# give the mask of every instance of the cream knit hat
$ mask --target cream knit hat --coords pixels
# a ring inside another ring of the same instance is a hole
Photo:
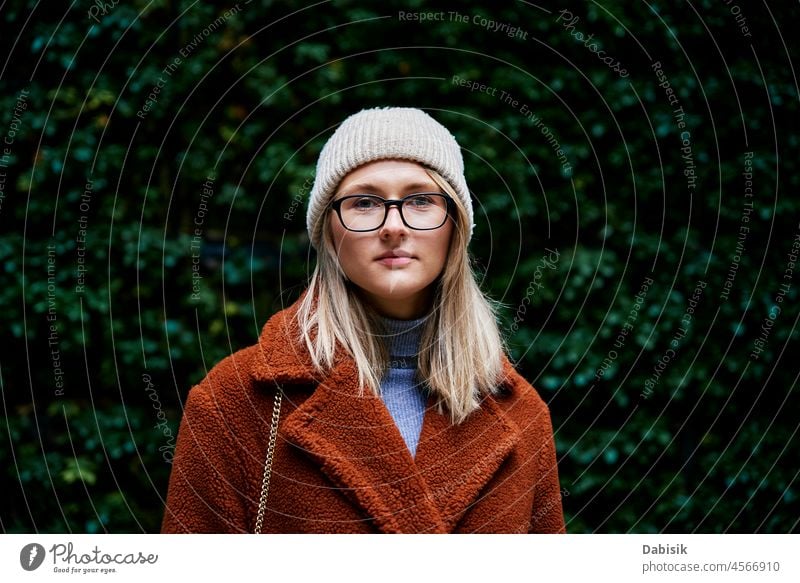
[[[361,110],[344,120],[324,146],[318,160],[315,181],[311,192],[307,214],[307,229],[313,246],[319,251],[322,239],[322,217],[339,183],[351,171],[369,162],[384,159],[403,159],[418,162],[440,173],[454,189],[466,211],[468,219],[468,242],[471,237],[474,225],[471,199],[464,175],[464,166],[460,148],[452,134],[442,125],[422,110],[414,108],[386,107]]]

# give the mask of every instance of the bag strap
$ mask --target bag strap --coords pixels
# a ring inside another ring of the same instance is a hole
[[[278,423],[280,415],[282,400],[282,393],[280,389],[276,391],[273,404],[273,409],[267,454],[265,462],[257,517],[255,529],[255,534],[260,534],[262,530],[264,516],[269,488],[274,452],[277,435]]]

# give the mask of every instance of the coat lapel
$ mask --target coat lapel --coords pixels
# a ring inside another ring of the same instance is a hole
[[[253,375],[256,379],[273,383],[308,383],[316,385],[314,392],[282,421],[280,430],[284,437],[316,460],[321,470],[381,531],[394,533],[451,532],[465,511],[471,506],[520,438],[519,428],[508,419],[492,399],[488,399],[461,425],[452,427],[447,416],[437,412],[433,397],[429,397],[415,460],[411,455],[382,399],[368,391],[359,391],[357,370],[353,360],[342,351],[334,367],[324,375],[315,374],[306,350],[288,339],[297,337],[298,329],[294,319],[296,305],[273,316],[265,326],[260,338],[261,358],[254,366]]]
[[[519,441],[520,433],[518,426],[505,415],[492,398],[485,398],[479,409],[473,412],[462,424],[455,426],[451,424],[448,417],[437,412],[432,396],[428,404],[415,460],[416,466],[431,492],[434,503],[440,511],[446,532],[452,532],[460,519],[470,506],[479,501],[480,494]]]
[[[286,419],[282,428],[285,436],[317,460],[322,471],[349,498],[360,507],[382,532],[444,532],[439,512],[432,502],[427,486],[419,473],[415,469],[413,460],[392,418],[379,397],[366,393],[360,397],[357,385],[357,372],[352,361],[345,361],[334,369],[307,400]]]

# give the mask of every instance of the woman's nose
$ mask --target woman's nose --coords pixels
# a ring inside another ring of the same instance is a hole
[[[389,208],[384,224],[382,228],[382,232],[390,232],[405,231],[407,229],[402,219],[399,207],[393,206]]]

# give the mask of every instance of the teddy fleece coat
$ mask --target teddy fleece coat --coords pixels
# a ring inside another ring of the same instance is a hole
[[[293,339],[298,336],[297,303],[275,314],[264,326],[257,344],[234,353],[216,365],[202,382],[190,389],[177,439],[162,526],[162,533],[248,533],[255,529],[275,391],[281,389],[284,395],[262,533],[565,533],[552,427],[547,405],[504,356],[502,394],[488,398],[461,424],[454,427],[429,397],[417,450],[413,459],[383,400],[367,391],[360,395],[355,361],[340,350],[335,366],[326,374],[315,373],[307,351]]]

